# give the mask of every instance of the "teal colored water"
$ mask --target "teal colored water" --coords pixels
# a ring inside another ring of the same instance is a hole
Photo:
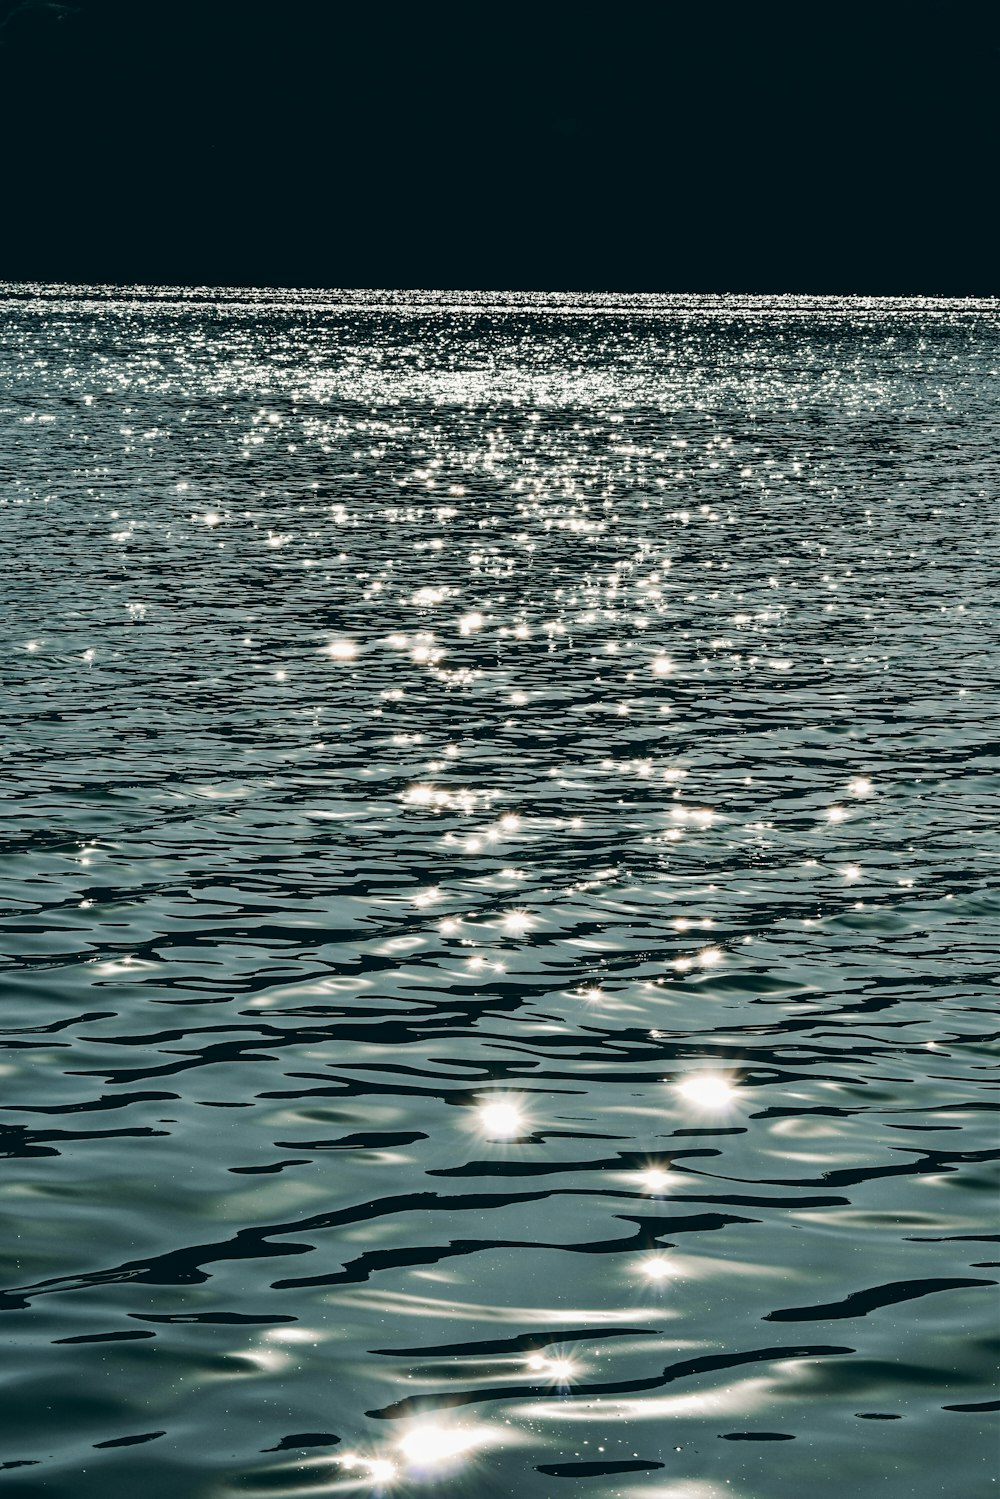
[[[3,540],[2,917],[2,1489],[25,1499],[195,1499],[332,1494],[699,1499],[980,1496],[996,1477],[998,987],[997,304],[977,302],[119,291],[8,286],[0,296],[0,534]]]

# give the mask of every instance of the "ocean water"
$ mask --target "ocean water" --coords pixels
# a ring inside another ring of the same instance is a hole
[[[998,954],[998,308],[995,302],[119,290],[12,286],[0,289],[0,515],[3,652],[0,1168],[1,1492],[26,1499],[222,1499],[333,1494],[699,1499],[984,1496],[996,1482]]]

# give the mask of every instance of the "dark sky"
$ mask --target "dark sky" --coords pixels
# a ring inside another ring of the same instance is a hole
[[[968,294],[1000,292],[996,215],[1000,4],[967,0],[938,3],[675,3],[393,4],[340,5],[336,0],[74,0],[0,0],[0,279],[280,285]]]

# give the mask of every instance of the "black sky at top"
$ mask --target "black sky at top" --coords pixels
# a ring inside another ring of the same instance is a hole
[[[1000,6],[969,0],[935,4],[727,3],[341,6],[332,0],[73,0],[0,0],[0,134],[3,165],[0,279],[203,284],[970,294],[1000,292],[995,217]]]

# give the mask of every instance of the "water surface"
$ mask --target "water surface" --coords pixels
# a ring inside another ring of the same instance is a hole
[[[120,291],[16,286],[0,293],[0,525],[3,539],[2,1242],[3,1488],[26,1499],[203,1499],[355,1492],[613,1499],[818,1499],[986,1494],[994,1477],[997,1244],[997,576],[997,304],[978,302]]]

